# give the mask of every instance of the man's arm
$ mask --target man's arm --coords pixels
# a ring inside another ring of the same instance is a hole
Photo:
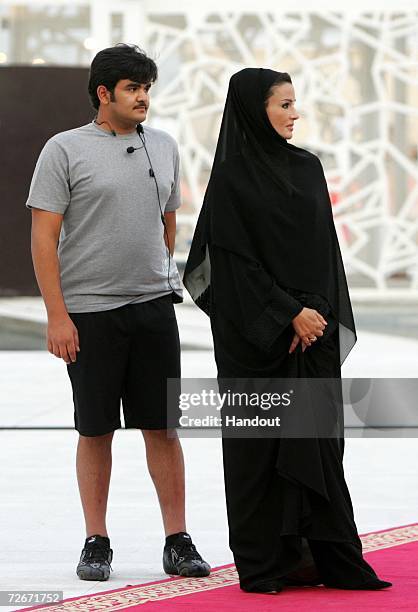
[[[60,280],[60,270],[57,249],[63,216],[64,215],[33,208],[32,215],[31,248],[34,268],[38,285],[45,303],[48,317],[47,342],[48,351],[61,358],[68,364],[76,361],[76,351],[80,350],[77,330],[68,314],[63,297]]]
[[[169,250],[172,257],[174,253],[176,233],[176,211],[165,212],[164,217],[165,221],[166,231],[164,231],[164,238],[166,245]]]

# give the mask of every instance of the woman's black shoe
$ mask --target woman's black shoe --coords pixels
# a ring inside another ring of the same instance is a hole
[[[374,580],[365,583],[356,587],[354,587],[356,591],[357,590],[378,590],[390,587],[392,586],[392,583],[387,581],[378,580]]]
[[[378,590],[390,587],[392,586],[392,582],[384,581],[377,579],[375,580],[371,580],[357,586],[343,586],[335,585],[327,583],[324,585],[330,588],[337,588],[349,590]]]
[[[268,581],[262,582],[250,588],[246,588],[241,586],[241,589],[247,592],[254,593],[275,594],[281,592],[283,589],[284,584],[282,579],[273,579]]]

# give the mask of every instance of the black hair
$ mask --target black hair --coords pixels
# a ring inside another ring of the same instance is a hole
[[[158,73],[157,67],[154,61],[146,55],[144,51],[137,46],[121,43],[119,43],[113,47],[106,48],[97,53],[91,64],[89,77],[88,90],[91,101],[94,109],[98,110],[100,105],[99,99],[97,95],[97,89],[99,85],[103,85],[111,92],[112,98],[114,102],[114,89],[119,80],[126,79],[130,79],[139,83],[153,83],[157,79]]]
[[[286,82],[292,84],[292,81],[290,75],[286,72],[277,72],[277,77],[268,90],[264,101],[266,106],[268,104],[268,100],[274,93],[274,88],[279,85],[280,85]]]

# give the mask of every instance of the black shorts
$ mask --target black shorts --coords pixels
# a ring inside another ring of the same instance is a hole
[[[129,304],[115,309],[97,312],[69,314],[78,331],[81,351],[76,354],[76,362],[66,365],[73,389],[75,429],[84,436],[103,435],[121,427],[120,404],[122,399],[125,428],[154,429],[166,429],[173,426],[172,419],[167,420],[167,378],[180,378],[180,345],[177,323],[171,294],[142,303]]]

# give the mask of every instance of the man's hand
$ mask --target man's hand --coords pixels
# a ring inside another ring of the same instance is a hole
[[[63,359],[67,365],[76,361],[76,352],[80,351],[78,332],[70,317],[66,314],[55,318],[49,318],[47,332],[47,343],[48,351],[57,357]]]
[[[289,349],[289,353],[292,353],[300,342],[302,342],[302,351],[304,352],[308,346],[309,346],[318,339],[316,338],[323,335],[323,330],[327,324],[327,322],[317,310],[304,307],[302,311],[293,319],[292,323],[296,333]]]
[[[165,213],[164,212],[165,226],[164,237],[165,243],[170,252],[172,257],[174,253],[176,234],[176,211],[170,211]]]

